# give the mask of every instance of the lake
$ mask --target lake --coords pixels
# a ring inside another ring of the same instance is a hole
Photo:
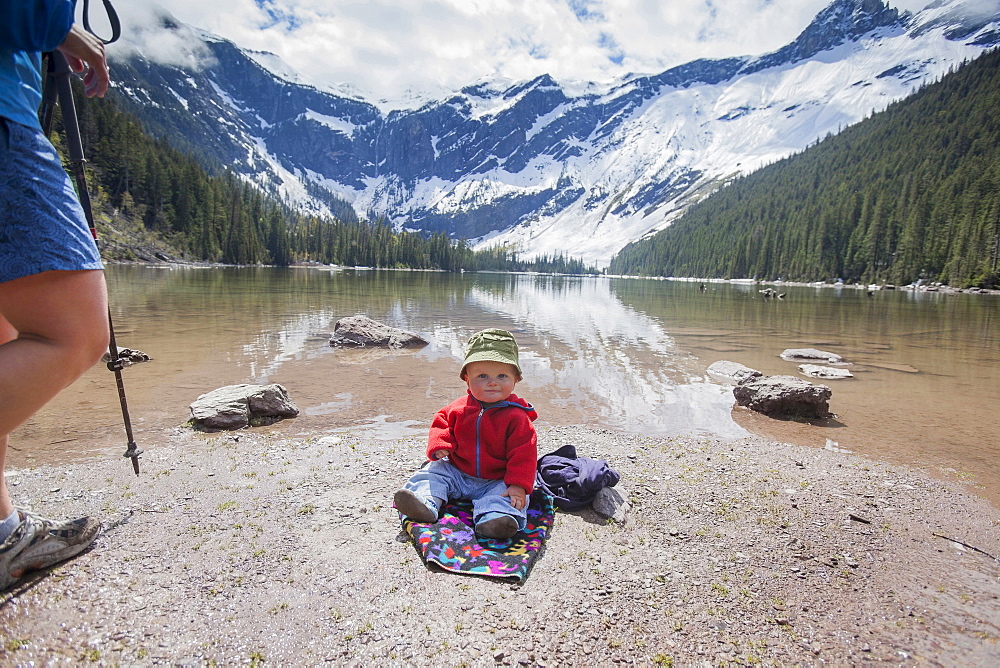
[[[742,436],[752,432],[787,442],[842,449],[881,460],[922,468],[934,476],[970,483],[974,491],[1000,506],[1000,432],[995,419],[1000,376],[1000,300],[997,296],[862,290],[847,288],[781,286],[785,299],[764,299],[757,286],[741,283],[705,283],[621,278],[300,268],[204,268],[115,265],[107,269],[113,316],[119,345],[148,353],[154,360],[125,369],[124,380],[137,443],[151,453],[189,418],[189,405],[202,393],[234,383],[282,383],[300,409],[300,417],[265,428],[280,434],[308,437],[349,429],[387,440],[425,432],[434,411],[466,391],[458,376],[464,343],[473,332],[489,327],[509,328],[519,340],[524,380],[515,390],[538,408],[540,424],[588,424],[654,436]],[[124,450],[126,442],[113,375],[99,364],[12,435],[9,462],[15,466],[65,462]],[[732,388],[706,375],[706,367],[716,360],[733,360],[769,374],[798,375],[797,365],[779,358],[785,348],[827,349],[851,361],[852,379],[822,381],[834,390],[829,406],[837,418],[822,426],[767,419],[733,407]],[[328,344],[336,320],[357,313],[420,334],[432,342],[422,350],[342,350]]]

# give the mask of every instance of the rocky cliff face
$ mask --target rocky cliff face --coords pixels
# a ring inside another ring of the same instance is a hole
[[[880,109],[1000,41],[1000,8],[987,12],[977,2],[940,1],[914,17],[886,7],[880,0],[836,0],[819,14],[793,43],[762,57],[694,61],[652,76],[636,76],[607,87],[588,85],[571,88],[544,76],[511,86],[479,84],[417,109],[384,113],[364,100],[305,86],[264,66],[274,62],[272,56],[244,51],[233,44],[165,19],[163,30],[187,31],[204,46],[208,65],[197,69],[154,64],[138,55],[116,64],[117,91],[155,132],[213,162],[224,164],[312,210],[326,211],[331,197],[345,200],[362,216],[387,216],[399,226],[514,246],[527,255],[562,252],[602,265],[623,245],[671,223],[688,205],[739,175],[781,158]]]

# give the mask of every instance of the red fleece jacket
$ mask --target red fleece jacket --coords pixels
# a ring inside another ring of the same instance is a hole
[[[537,462],[537,435],[532,423],[538,415],[530,404],[512,393],[506,401],[486,407],[469,393],[438,411],[430,428],[427,452],[428,459],[433,460],[435,452],[446,451],[452,464],[462,472],[482,479],[503,480],[508,485],[519,485],[530,494],[533,489]]]

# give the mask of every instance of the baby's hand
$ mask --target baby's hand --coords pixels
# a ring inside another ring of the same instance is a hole
[[[512,507],[518,510],[523,510],[527,505],[526,491],[523,487],[516,485],[509,485],[502,496],[509,497]]]
[[[449,452],[446,450],[437,450],[432,455],[435,460],[439,460],[448,456]]]

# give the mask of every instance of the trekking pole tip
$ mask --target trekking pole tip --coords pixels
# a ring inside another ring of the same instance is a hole
[[[138,456],[144,451],[140,449],[132,441],[123,456],[132,460],[132,466],[136,476],[139,476],[139,461]]]

